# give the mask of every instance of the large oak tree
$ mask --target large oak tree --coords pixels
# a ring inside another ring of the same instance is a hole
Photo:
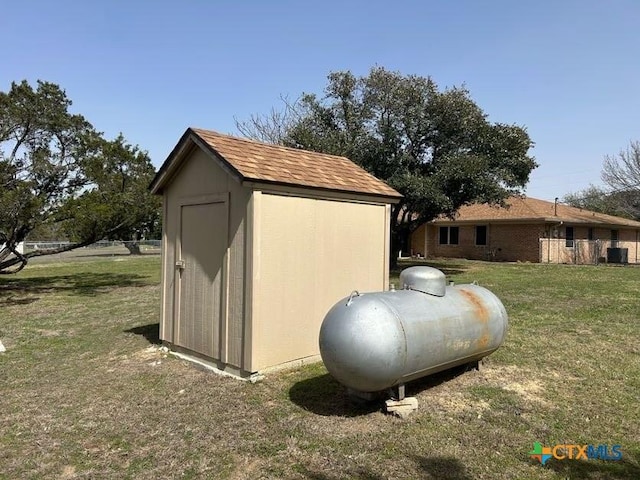
[[[121,135],[113,141],[105,140],[83,116],[69,112],[71,102],[60,87],[52,83],[39,81],[35,89],[26,81],[12,84],[8,92],[0,92],[0,273],[13,273],[23,268],[31,257],[61,252],[84,246],[105,238],[131,239],[144,234],[145,230],[159,221],[159,203],[146,189],[154,174],[154,169],[146,153],[128,144]],[[56,231],[64,231],[73,243],[57,249],[42,250],[21,254],[16,247],[37,227],[56,225]]]
[[[285,110],[252,116],[248,121],[236,121],[237,128],[246,136],[256,139],[305,149],[346,156],[399,191],[405,197],[392,209],[392,259],[400,249],[407,250],[409,235],[422,224],[441,215],[453,216],[461,206],[475,202],[501,203],[510,195],[518,193],[528,182],[530,173],[537,165],[529,152],[533,144],[525,128],[512,124],[492,123],[463,86],[441,90],[431,78],[401,74],[376,66],[367,76],[357,77],[349,71],[331,72],[323,96],[304,94],[294,102],[285,101]]]

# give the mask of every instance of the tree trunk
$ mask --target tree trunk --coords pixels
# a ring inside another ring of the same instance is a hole
[[[389,268],[390,272],[396,271],[399,269],[398,262],[398,257],[399,251],[398,242],[394,240],[394,234],[391,237],[391,246],[390,259],[389,264],[390,262]]]
[[[0,249],[0,274],[12,274],[17,273],[23,269],[27,265],[28,259],[23,254],[18,251],[16,241],[7,241]],[[12,253],[14,257],[11,257]]]
[[[35,257],[51,255],[65,252],[90,245],[112,234],[123,226],[122,222],[101,236],[95,234],[84,239],[84,240],[57,248],[31,251],[22,255],[14,251],[17,244],[25,239],[27,234],[31,230],[24,230],[15,236],[16,240],[7,243],[0,251],[0,275],[5,274],[13,274],[18,272],[24,268],[27,264],[29,259]],[[6,250],[9,246],[9,253],[14,253],[14,256],[7,258]],[[140,253],[139,245],[135,246],[139,255]]]
[[[390,260],[390,271],[397,271],[399,268],[398,263],[398,259],[401,253],[405,256],[410,254],[409,247],[410,232],[408,227],[402,227],[397,225],[392,229],[390,241],[391,245]]]
[[[125,242],[124,244],[127,249],[128,249],[130,254],[133,255],[140,255],[142,254],[139,243],[137,241],[133,241],[131,242]]]

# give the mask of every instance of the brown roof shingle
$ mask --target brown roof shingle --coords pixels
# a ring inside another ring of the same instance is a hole
[[[245,180],[316,188],[397,198],[402,197],[399,193],[345,157],[331,155],[262,143],[196,128],[189,129],[223,159]]]
[[[517,222],[529,221],[542,222],[560,222],[580,224],[603,225],[616,225],[640,228],[640,222],[623,218],[590,211],[558,203],[557,206],[552,202],[529,197],[514,196],[506,200],[507,208],[485,204],[476,204],[465,206],[459,209],[453,221],[462,222],[512,221]],[[448,223],[452,220],[442,218],[434,221],[434,223]]]

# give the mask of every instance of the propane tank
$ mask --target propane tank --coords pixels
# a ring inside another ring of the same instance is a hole
[[[322,359],[329,373],[345,386],[360,392],[378,392],[455,366],[480,360],[497,349],[505,339],[508,323],[508,316],[502,303],[491,291],[474,284],[447,286],[444,273],[432,267],[411,267],[400,273],[401,290],[360,294],[356,291],[332,307],[323,320],[319,336],[319,346]]]

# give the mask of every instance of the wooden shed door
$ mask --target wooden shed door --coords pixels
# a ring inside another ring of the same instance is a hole
[[[221,322],[224,312],[225,255],[227,247],[228,211],[226,202],[214,202],[194,205],[182,205],[180,215],[180,236],[178,244],[179,250],[176,264],[177,310],[177,320],[174,324],[176,344],[201,354],[218,359],[220,352],[220,342]]]

